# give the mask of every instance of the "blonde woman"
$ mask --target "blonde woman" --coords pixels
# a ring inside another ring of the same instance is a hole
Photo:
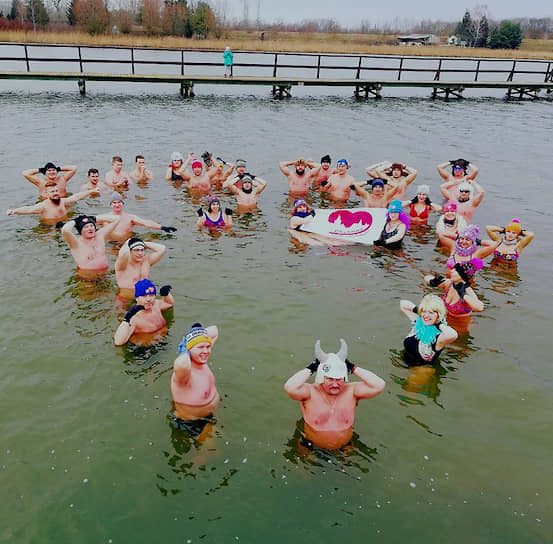
[[[404,341],[405,355],[406,362],[411,366],[428,365],[436,361],[444,347],[457,339],[458,335],[456,331],[448,325],[446,319],[446,309],[444,303],[438,296],[430,294],[423,297],[418,306],[408,300],[400,300],[400,308],[410,321],[413,326]]]

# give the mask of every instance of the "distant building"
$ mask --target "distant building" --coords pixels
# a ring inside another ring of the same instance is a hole
[[[430,34],[414,34],[410,35],[398,36],[396,39],[397,44],[403,46],[407,45],[412,46],[433,45],[439,43],[439,39],[437,36]]]
[[[463,40],[461,40],[458,36],[454,35],[452,35],[448,37],[447,41],[447,45],[450,46],[456,46],[465,47],[467,46],[467,42]]]

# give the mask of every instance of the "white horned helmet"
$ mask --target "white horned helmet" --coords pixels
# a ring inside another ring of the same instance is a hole
[[[314,349],[316,358],[320,361],[315,380],[316,383],[323,383],[325,377],[340,379],[344,378],[347,383],[347,367],[345,361],[347,357],[348,349],[347,345],[344,339],[340,339],[341,346],[338,353],[325,353],[320,346],[320,340],[316,341]]]

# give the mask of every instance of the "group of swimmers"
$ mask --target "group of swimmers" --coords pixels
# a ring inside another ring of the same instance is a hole
[[[366,168],[371,181],[359,183],[348,172],[350,165],[346,159],[339,159],[334,169],[329,155],[324,155],[319,163],[301,158],[281,162],[279,166],[289,185],[290,196],[295,197],[289,226],[293,235],[312,236],[301,229],[317,214],[307,203],[306,198],[310,192],[327,194],[331,201],[343,206],[354,192],[366,208],[387,208],[385,225],[375,245],[397,251],[411,223],[425,224],[431,212],[443,213],[435,226],[440,244],[450,252],[446,275],[430,274],[424,277],[425,284],[443,289],[443,296],[425,295],[418,306],[407,300],[400,301],[401,310],[413,325],[404,342],[407,365],[434,364],[445,346],[455,341],[462,326],[468,322],[473,311],[482,311],[484,306],[474,291],[474,275],[483,265],[483,259],[492,254],[499,261],[515,265],[523,248],[532,241],[534,234],[524,229],[516,218],[504,227],[487,225],[489,239],[480,241],[478,226],[470,224],[474,212],[484,198],[484,190],[475,180],[479,168],[462,158],[438,165],[438,172],[444,180],[439,189],[447,202],[442,206],[430,200],[429,185],[420,185],[412,199],[405,199],[408,188],[418,175],[416,169],[400,163],[382,163]],[[76,166],[58,167],[51,162],[38,169],[24,170],[23,176],[38,187],[41,200],[38,204],[7,210],[8,215],[36,213],[45,221],[59,227],[80,272],[87,277],[95,277],[109,269],[105,246],[108,239],[120,243],[115,265],[116,280],[122,296],[136,302],[126,313],[114,334],[114,344],[154,342],[167,331],[163,312],[175,304],[169,284],[158,289],[150,279],[151,267],[161,260],[167,250],[164,244],[145,241],[133,235],[134,226],[140,226],[172,233],[177,229],[124,212],[125,194],[133,182],[144,188],[153,177],[142,155],[136,155],[134,169],[130,174],[124,173],[122,159],[116,155],[112,160],[112,168],[101,183],[98,169],[89,169],[87,182],[77,194],[67,197],[67,183],[77,172]],[[385,388],[384,380],[347,360],[347,344],[342,340],[338,353],[325,353],[317,341],[313,362],[292,376],[285,384],[285,390],[292,399],[300,401],[305,425],[304,434],[309,443],[328,449],[340,448],[351,440],[355,409],[359,399],[375,397]],[[186,161],[180,152],[173,152],[164,177],[167,181],[207,196],[207,210],[198,209],[197,227],[215,229],[231,228],[233,211],[223,207],[212,189],[226,189],[235,196],[238,213],[256,208],[260,193],[268,186],[266,181],[246,171],[246,161],[238,158],[233,165],[205,151],[200,161],[189,152]],[[173,368],[171,387],[174,404],[173,424],[197,436],[208,423],[219,402],[214,376],[207,364],[218,335],[218,328],[195,323],[183,337]],[[78,216],[67,222],[67,207],[89,195],[110,194],[110,213]],[[347,383],[349,374],[355,374],[362,382]],[[315,384],[306,383],[312,374],[316,374]]]

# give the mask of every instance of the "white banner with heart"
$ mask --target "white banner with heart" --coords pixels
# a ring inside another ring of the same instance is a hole
[[[386,219],[386,209],[382,208],[355,208],[353,209],[316,209],[315,217],[309,223],[302,225],[300,230],[323,235],[342,240],[346,240],[351,243],[373,244],[374,240],[378,239],[384,227]]]

